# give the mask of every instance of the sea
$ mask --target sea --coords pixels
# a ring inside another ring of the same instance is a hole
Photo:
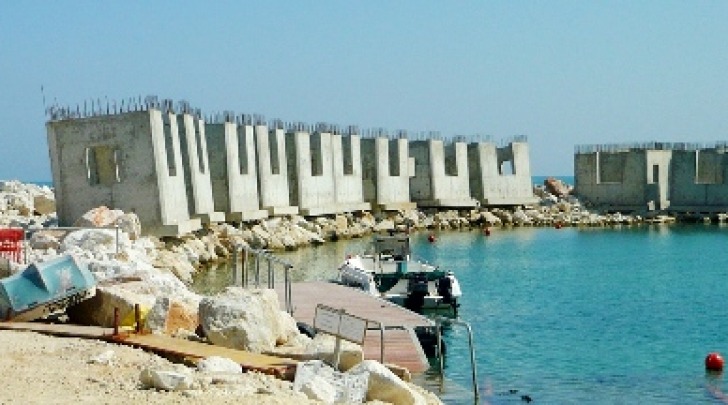
[[[434,359],[430,371],[416,381],[439,395],[448,404],[510,404],[531,402],[543,404],[664,404],[726,403],[728,387],[722,374],[707,373],[703,361],[709,352],[722,352],[728,356],[728,256],[722,253],[728,241],[728,226],[698,224],[670,225],[663,224],[598,228],[532,228],[492,229],[488,237],[481,230],[416,233],[411,237],[415,256],[455,272],[463,291],[459,318],[472,328],[478,397],[475,401],[467,328],[457,325],[447,326],[442,330],[447,348],[442,376]],[[335,278],[337,267],[347,254],[365,250],[369,242],[366,238],[330,243],[279,255],[294,265],[294,280],[325,280]],[[222,268],[198,275],[198,291],[231,280],[229,271]],[[431,233],[437,238],[434,243],[428,242]]]

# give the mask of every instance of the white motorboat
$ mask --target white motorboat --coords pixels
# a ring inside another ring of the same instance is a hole
[[[373,252],[357,255],[349,255],[339,268],[339,283],[356,287],[417,312],[425,310],[453,310],[457,314],[458,300],[462,294],[458,281],[452,271],[445,271],[434,265],[411,258],[410,241],[408,235],[376,235],[373,242]]]

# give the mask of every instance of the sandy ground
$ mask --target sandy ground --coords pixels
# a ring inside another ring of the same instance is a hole
[[[0,403],[34,403],[53,404],[74,403],[115,404],[144,403],[167,404],[215,404],[219,403],[254,404],[304,404],[313,403],[302,394],[292,391],[289,383],[256,373],[213,376],[195,372],[200,386],[196,389],[178,392],[166,392],[143,388],[139,379],[141,371],[150,366],[171,370],[184,366],[172,363],[156,355],[132,348],[93,340],[53,337],[30,332],[0,331],[0,373],[3,383],[0,389]],[[98,363],[91,360],[109,352],[114,351],[110,361]]]
[[[175,392],[160,391],[143,387],[140,378],[141,371],[150,367],[166,370],[191,369],[140,349],[93,340],[47,336],[32,332],[0,331],[0,373],[3,377],[0,392],[0,404],[47,404],[124,404],[135,403],[182,404],[314,404],[305,395],[292,391],[291,383],[258,373],[222,374],[214,375],[193,371],[196,383],[195,389]],[[426,396],[428,403],[440,403],[436,396],[415,388]],[[378,400],[368,404],[382,404]]]

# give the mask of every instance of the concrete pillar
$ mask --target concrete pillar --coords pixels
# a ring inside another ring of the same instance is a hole
[[[203,223],[224,222],[226,216],[221,212],[215,211],[210,174],[204,119],[185,113],[177,116],[177,122],[180,136],[182,159],[184,169],[189,215],[194,218],[200,218]]]
[[[258,174],[260,202],[261,208],[268,211],[269,215],[275,216],[294,215],[298,213],[298,208],[291,205],[289,192],[288,173],[284,129],[274,129],[269,132],[266,124],[254,126],[258,167]]]
[[[442,140],[430,140],[410,142],[410,154],[415,158],[415,175],[410,182],[410,192],[411,198],[419,207],[464,208],[476,207],[479,203],[471,197],[470,193],[467,151],[467,145],[462,142],[452,142],[446,146]]]
[[[218,124],[209,124],[207,128],[207,137],[210,150],[213,193],[216,209],[225,213],[226,221],[235,222],[255,220],[268,217],[268,211],[260,209],[256,167],[255,162],[255,149],[253,133],[253,127],[249,125],[238,126],[235,122],[225,122]]]
[[[335,185],[335,202],[337,206],[337,212],[365,211],[371,209],[371,204],[364,202],[363,189],[360,136],[353,134],[346,135],[332,134],[332,141],[333,165],[333,174]]]
[[[494,143],[488,142],[472,143],[468,145],[468,155],[469,183],[473,197],[485,206],[508,206],[537,204],[538,199],[534,196],[530,170],[530,165],[527,142],[510,142],[506,147],[498,148]],[[509,167],[512,171],[507,171],[505,166]]]
[[[85,118],[50,121],[46,124],[60,226],[68,226],[90,209],[102,206],[134,213],[138,216],[145,234],[160,236],[177,236],[197,230],[202,226],[199,219],[191,219],[188,212],[187,196],[176,114],[150,109],[145,111],[123,113]]]
[[[391,140],[383,137],[361,139],[361,143],[363,190],[364,201],[370,203],[373,209],[386,211],[407,210],[416,208],[416,204],[410,201],[410,179],[414,174],[414,159],[409,157],[409,144],[407,139],[395,139]]]
[[[310,134],[305,131],[296,130],[286,134],[286,147],[289,172],[289,187],[291,198],[291,204],[298,206],[300,214],[307,216],[318,216],[339,213],[335,200],[335,185],[333,173],[331,133],[325,132],[317,132]]]

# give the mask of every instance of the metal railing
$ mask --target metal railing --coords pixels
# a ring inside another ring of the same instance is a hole
[[[290,270],[294,267],[289,263],[275,256],[263,249],[254,249],[246,245],[237,245],[233,250],[233,284],[246,288],[250,287],[251,266],[252,268],[253,281],[256,288],[260,288],[261,280],[261,261],[265,260],[267,263],[267,288],[275,289],[275,273],[273,265],[276,264],[283,266],[284,270],[284,293],[285,307],[287,312],[292,315],[294,310],[291,297],[291,283]]]
[[[472,372],[472,380],[474,396],[476,401],[478,400],[479,396],[477,381],[477,370],[475,360],[474,346],[473,342],[472,329],[468,323],[460,320],[448,318],[443,316],[435,316],[436,325],[437,345],[437,352],[439,359],[439,370],[441,379],[444,378],[444,362],[442,346],[441,326],[444,324],[454,324],[463,326],[467,329],[468,335],[470,356]]]

